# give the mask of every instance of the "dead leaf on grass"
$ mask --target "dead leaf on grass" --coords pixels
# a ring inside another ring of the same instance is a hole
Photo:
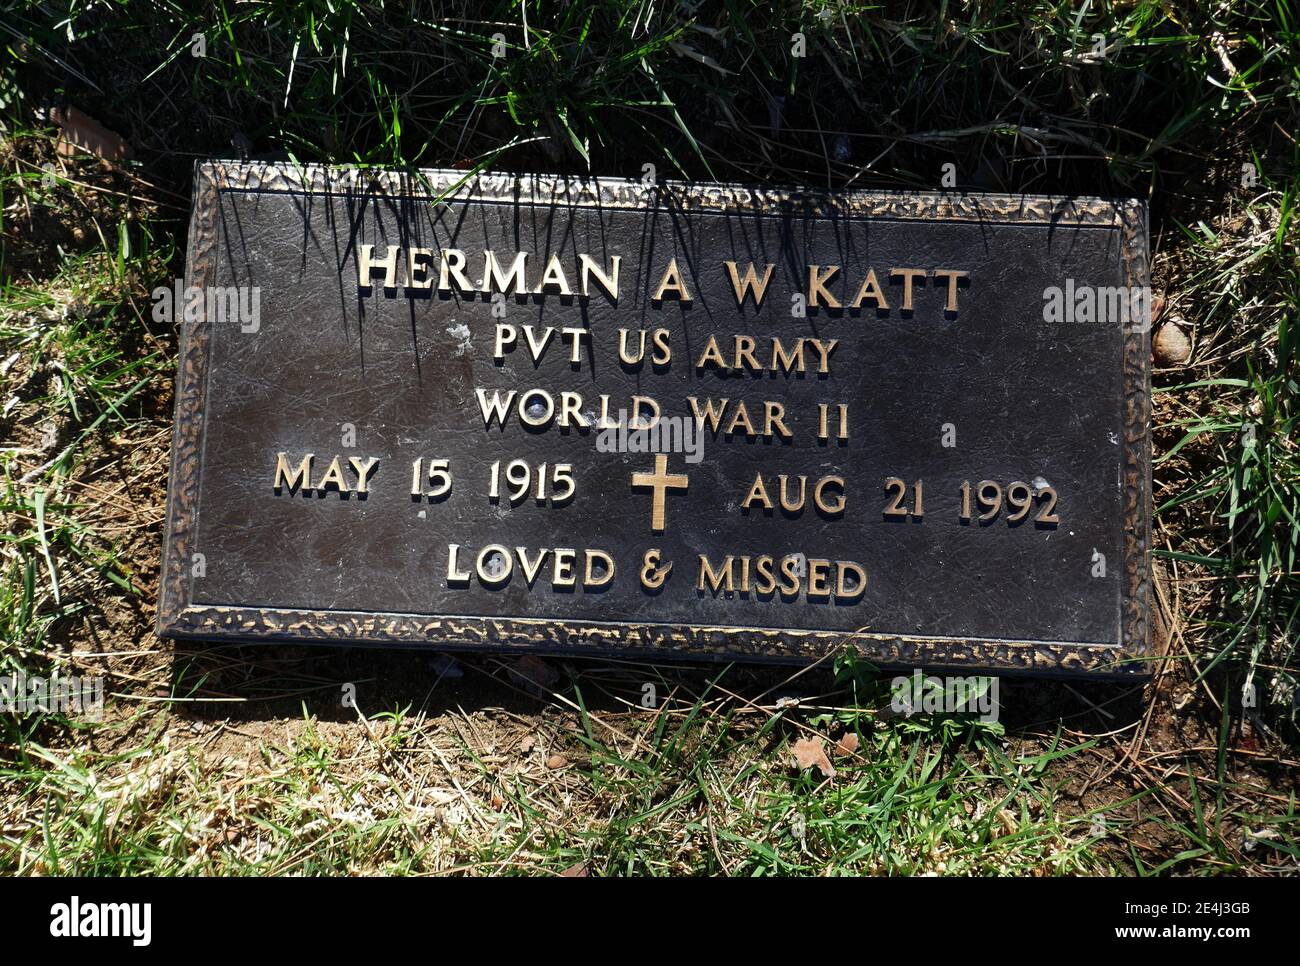
[[[509,673],[519,683],[546,691],[559,679],[559,673],[544,661],[532,655],[526,655],[513,662],[509,669]]]
[[[132,157],[133,152],[129,144],[121,137],[76,108],[71,106],[64,108],[52,108],[49,116],[60,128],[61,133],[56,148],[60,155],[73,156],[79,150],[94,154],[107,160],[119,160]]]
[[[820,738],[804,738],[795,742],[791,747],[791,753],[798,768],[802,771],[816,766],[824,777],[831,778],[835,776],[835,770],[825,752]]]

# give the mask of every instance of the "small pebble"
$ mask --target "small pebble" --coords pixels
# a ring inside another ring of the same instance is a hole
[[[1191,342],[1178,324],[1171,320],[1162,324],[1155,332],[1152,343],[1153,357],[1157,365],[1161,367],[1181,366],[1186,364],[1191,356]]]

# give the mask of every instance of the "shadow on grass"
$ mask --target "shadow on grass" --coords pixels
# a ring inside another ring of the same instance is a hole
[[[355,721],[358,709],[367,715],[398,710],[434,717],[447,713],[494,709],[517,715],[536,715],[547,706],[602,715],[646,711],[670,701],[690,705],[709,697],[757,711],[789,710],[812,715],[855,709],[889,715],[889,681],[910,670],[882,670],[868,699],[855,706],[850,686],[836,679],[828,661],[808,670],[770,665],[652,663],[594,657],[521,656],[518,652],[451,654],[427,650],[289,645],[241,645],[177,642],[170,689],[179,714],[201,721],[263,722],[301,718],[304,712],[323,721]],[[1052,731],[1059,725],[1081,733],[1107,733],[1132,726],[1147,712],[1146,682],[1065,681],[1006,676],[999,678],[1000,723],[1011,733]]]

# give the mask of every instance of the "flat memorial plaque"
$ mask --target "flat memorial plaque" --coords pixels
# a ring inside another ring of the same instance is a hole
[[[185,285],[163,296],[183,319],[159,619],[161,633],[179,637],[509,649],[648,657],[810,662],[849,642],[880,665],[1038,672],[1143,673],[1148,653],[1149,289],[1145,206],[1135,201],[989,195],[842,193],[430,171],[413,174],[218,162],[198,166]]]

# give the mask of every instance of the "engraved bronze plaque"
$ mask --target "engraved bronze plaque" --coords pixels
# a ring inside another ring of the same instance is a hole
[[[1149,288],[1145,206],[1135,201],[990,195],[847,193],[428,171],[413,174],[218,162],[197,167],[186,280],[171,296],[182,327],[159,627],[171,636],[807,662],[850,642],[881,665],[1038,672],[1143,673],[1149,651]]]

